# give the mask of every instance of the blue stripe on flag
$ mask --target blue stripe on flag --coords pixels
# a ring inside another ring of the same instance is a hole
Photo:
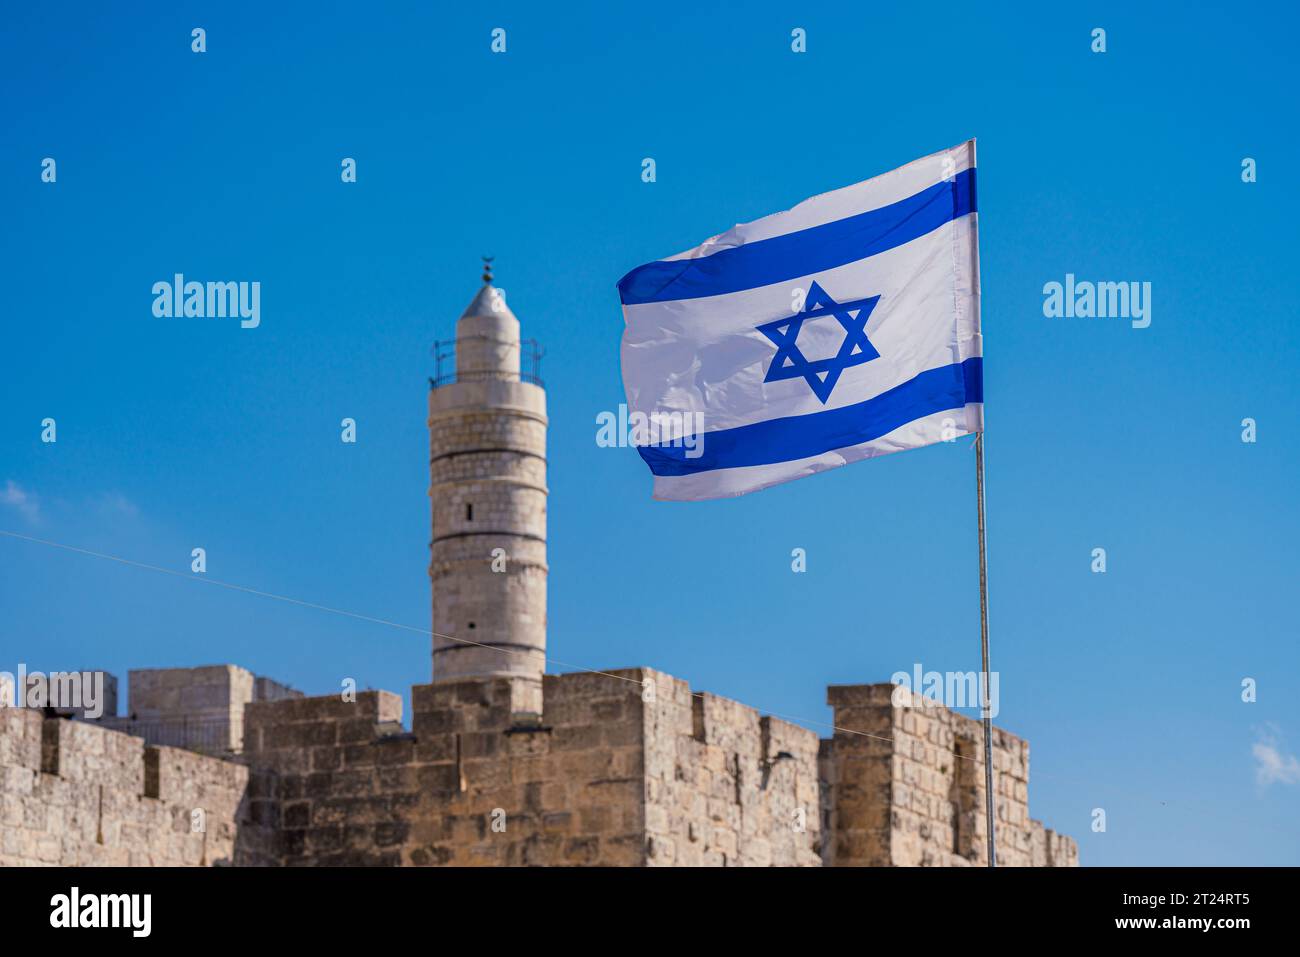
[[[982,358],[976,357],[951,365],[929,370],[894,388],[861,403],[811,414],[774,419],[739,427],[702,433],[702,454],[695,458],[686,457],[687,448],[662,445],[637,447],[639,452],[655,476],[678,476],[719,469],[763,465],[805,458],[871,441],[923,416],[964,407],[967,403],[982,403]]]
[[[968,169],[947,180],[890,205],[830,223],[722,250],[704,257],[670,261],[657,261],[633,269],[618,284],[623,305],[683,300],[726,294],[810,275],[875,255],[917,239],[947,223],[977,210],[975,169]]]

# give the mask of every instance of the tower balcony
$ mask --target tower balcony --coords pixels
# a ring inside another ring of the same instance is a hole
[[[435,375],[428,378],[431,389],[458,382],[521,381],[545,388],[541,375],[541,363],[545,353],[536,339],[514,340],[483,335],[473,335],[435,342],[431,350],[435,360]],[[458,356],[465,359],[464,368],[458,360]],[[517,356],[510,356],[509,352],[517,352]]]

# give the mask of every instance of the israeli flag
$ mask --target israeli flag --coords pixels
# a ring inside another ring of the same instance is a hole
[[[736,496],[871,457],[916,448],[982,430],[982,347],[980,329],[975,144],[972,140],[864,182],[808,199],[792,209],[735,227],[686,252],[635,268],[618,283],[626,324],[620,353],[630,421],[645,424],[633,441],[653,474],[655,499],[696,500]]]

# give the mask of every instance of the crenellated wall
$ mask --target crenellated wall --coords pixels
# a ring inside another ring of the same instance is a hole
[[[826,848],[825,863],[844,866],[963,866],[987,864],[985,763],[982,724],[892,683],[856,686],[833,686],[827,691],[837,729],[833,738],[823,743],[821,763],[830,799],[828,813],[833,839]],[[1077,844],[1028,817],[1029,746],[1025,740],[995,726],[993,740],[996,854],[999,866],[1077,866]]]
[[[400,698],[380,691],[361,694],[353,705],[331,698],[249,705],[247,712],[246,757],[268,783],[267,815],[276,815],[284,863],[459,865],[584,865],[759,864],[817,865],[820,830],[815,734],[714,695],[692,695],[685,682],[646,668],[618,672],[545,676],[542,715],[522,722],[512,706],[512,682],[506,678],[444,682],[414,688],[412,733],[400,732]]]
[[[702,866],[818,866],[822,824],[819,812],[818,737],[814,732],[759,712],[733,700],[706,693],[693,693],[687,682],[661,673],[644,671],[655,680],[655,700],[646,704],[645,745],[647,864]]]
[[[44,716],[42,712],[24,708],[0,708],[0,865],[113,865],[132,866],[232,864],[237,830],[247,787],[247,767],[172,747],[148,747],[142,739],[90,723]]]
[[[244,752],[229,761],[163,746],[93,723],[49,717],[30,709],[0,708],[0,864],[234,864],[245,865],[966,866],[984,864],[983,734],[978,722],[889,684],[833,687],[828,691],[837,730],[831,739],[713,694],[692,692],[686,682],[650,669],[544,676],[541,713],[519,711],[518,679],[506,676],[438,682],[413,688],[410,731],[402,726],[402,699],[388,692],[248,702],[242,714]],[[1000,865],[1077,866],[1077,845],[1028,817],[1028,744],[996,728],[994,747]]]

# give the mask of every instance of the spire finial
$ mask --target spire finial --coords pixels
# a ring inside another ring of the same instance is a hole
[[[492,273],[492,263],[495,257],[486,256],[482,256],[483,266],[483,273],[482,278],[485,284],[491,284],[493,278]]]

